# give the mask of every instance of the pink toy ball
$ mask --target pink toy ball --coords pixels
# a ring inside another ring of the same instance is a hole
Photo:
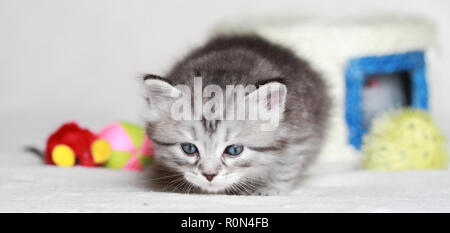
[[[106,140],[110,145],[112,151],[109,160],[105,163],[105,167],[113,169],[119,169],[140,171],[146,166],[151,163],[153,156],[153,148],[151,140],[147,136],[144,129],[137,125],[125,122],[116,122],[109,125],[102,129],[98,135],[102,139]]]

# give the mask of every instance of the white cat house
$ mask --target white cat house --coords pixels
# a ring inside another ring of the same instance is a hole
[[[385,18],[381,20],[358,20],[333,22],[316,20],[299,20],[279,21],[275,23],[271,20],[252,22],[248,20],[240,20],[233,22],[226,22],[216,28],[214,35],[221,34],[257,34],[273,42],[291,49],[295,54],[308,61],[313,68],[327,81],[334,104],[327,142],[320,159],[333,160],[344,160],[350,158],[360,148],[363,136],[366,132],[369,124],[365,123],[364,114],[378,102],[376,93],[367,101],[365,93],[369,81],[379,77],[397,79],[396,83],[402,87],[394,92],[399,94],[403,99],[400,105],[391,105],[396,107],[407,106],[418,108],[428,109],[428,83],[432,75],[430,65],[434,47],[435,32],[433,26],[425,20],[411,18],[386,20]],[[387,96],[381,92],[378,95],[380,99]]]

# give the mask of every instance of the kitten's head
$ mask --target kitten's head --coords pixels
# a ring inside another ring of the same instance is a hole
[[[244,118],[232,119],[223,117],[231,111],[229,107],[219,108],[215,104],[212,108],[212,114],[206,115],[203,109],[200,114],[194,108],[200,102],[195,102],[195,95],[199,93],[193,93],[193,87],[184,88],[172,85],[166,80],[153,76],[147,76],[145,82],[148,107],[146,116],[147,120],[147,133],[154,143],[155,155],[156,162],[163,165],[164,169],[170,169],[172,173],[177,173],[191,185],[205,192],[217,193],[222,192],[241,192],[244,184],[249,191],[265,184],[266,180],[260,179],[277,160],[278,154],[285,142],[280,135],[283,131],[283,123],[278,124],[271,130],[264,129],[264,125],[268,125],[268,120],[253,120],[249,118],[250,111],[245,111]],[[285,104],[287,90],[285,85],[274,80],[245,93],[243,102],[236,98],[225,98],[220,101],[225,106],[248,106],[247,110],[252,106],[260,106],[266,110],[277,109],[281,122]],[[187,119],[174,116],[173,107],[175,103],[188,103],[181,108],[192,107],[191,118]],[[200,103],[211,108],[206,102],[212,99],[202,96]],[[267,98],[251,98],[256,96],[263,96]]]

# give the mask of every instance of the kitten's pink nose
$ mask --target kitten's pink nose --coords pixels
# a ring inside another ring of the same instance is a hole
[[[204,175],[205,177],[208,181],[212,181],[213,179],[217,174],[218,173],[212,174],[210,174],[202,173],[203,177]]]

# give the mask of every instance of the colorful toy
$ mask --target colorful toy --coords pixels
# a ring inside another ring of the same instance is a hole
[[[50,136],[47,141],[47,145],[45,151],[45,162],[48,164],[52,164],[60,166],[72,166],[76,164],[84,166],[100,166],[108,160],[111,150],[108,142],[102,139],[87,129],[82,128],[75,122],[70,122],[63,125]]]
[[[363,167],[376,170],[400,170],[423,169],[442,169],[447,167],[448,161],[445,145],[445,139],[434,124],[429,114],[422,110],[405,109],[381,115],[376,118],[369,132],[364,138],[364,143],[362,149],[365,155],[363,162]]]
[[[64,124],[58,129],[48,138],[45,153],[45,162],[48,164],[66,167],[77,165],[92,167],[105,166],[113,169],[140,170],[151,162],[151,157],[153,153],[152,143],[146,135],[144,129],[136,125],[123,122],[113,123],[107,126],[97,134],[94,133],[87,129],[81,127],[75,122],[69,122]]]
[[[144,129],[136,125],[124,122],[119,122],[117,123],[113,123],[107,126],[99,133],[99,137],[109,142],[112,150],[111,155],[105,166],[113,169],[140,170],[151,161],[151,157],[153,153],[152,143],[146,135]]]

